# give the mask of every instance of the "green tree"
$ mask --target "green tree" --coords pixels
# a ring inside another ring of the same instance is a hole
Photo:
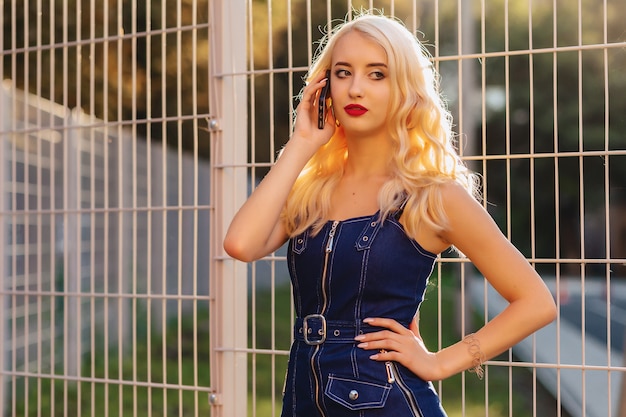
[[[207,133],[194,125],[194,115],[201,119],[209,113],[208,69],[209,61],[208,30],[208,0],[184,1],[173,2],[164,0],[141,2],[126,0],[110,0],[106,2],[93,2],[89,0],[41,1],[17,0],[13,2],[3,2],[3,59],[0,74],[3,79],[11,79],[16,87],[71,108],[80,108],[87,113],[109,122],[133,122],[139,136],[146,137],[190,150],[197,146],[200,154],[208,157],[209,145]],[[198,132],[198,140],[196,145],[194,132]]]
[[[537,257],[580,257],[581,247],[605,240],[587,232],[587,242],[580,244],[580,218],[602,217],[605,198],[604,181],[609,181],[611,205],[625,204],[626,166],[623,155],[602,156],[601,151],[626,149],[626,102],[621,99],[626,89],[626,62],[624,22],[626,14],[620,0],[584,0],[576,4],[563,0],[553,3],[529,2],[494,1],[473,3],[475,52],[495,53],[476,63],[479,70],[475,82],[480,91],[501,93],[508,88],[506,107],[486,106],[485,124],[477,127],[478,152],[489,155],[539,153],[532,166],[527,158],[513,158],[510,162],[510,180],[507,184],[507,161],[490,159],[485,165],[488,182],[486,192],[491,211],[503,228],[510,228],[513,241],[530,256],[531,227],[537,231]],[[209,85],[208,0],[170,2],[163,0],[144,2],[113,0],[93,6],[91,0],[40,1],[17,0],[3,3],[3,57],[0,77],[12,79],[15,86],[71,108],[77,107],[104,120],[133,125],[138,135],[186,149],[197,148],[201,156],[209,156],[208,134],[202,129],[203,117],[209,114]],[[321,35],[349,12],[345,2],[328,2],[253,0],[249,50],[250,82],[250,114],[251,160],[270,163],[289,136],[293,112],[304,76]],[[414,7],[413,2],[383,0],[373,2],[374,7],[395,15],[422,33],[422,41],[436,58],[459,54],[458,23],[463,16],[456,2],[425,1]],[[454,116],[459,114],[454,82],[459,63],[443,59],[438,62]],[[530,187],[534,186],[535,225],[531,224]],[[355,9],[371,6],[368,0],[350,2]],[[555,254],[558,225],[561,254]],[[579,158],[578,150],[597,152]],[[572,152],[554,159],[552,152]],[[485,86],[481,84],[480,70],[485,69]],[[586,256],[605,256],[601,248],[596,254]],[[509,225],[506,218],[507,208],[511,214]],[[606,5],[606,13],[597,13]],[[580,183],[585,187],[581,198]],[[242,28],[249,22],[242,18]],[[609,166],[607,180],[604,166]]]
[[[533,3],[530,11],[528,2],[487,1],[483,11],[479,2],[473,2],[474,52],[493,54],[477,63],[477,91],[499,92],[508,106],[486,106],[485,124],[477,126],[475,151],[489,155],[526,155],[532,151],[539,154],[532,166],[529,157],[512,158],[508,169],[506,159],[490,159],[485,163],[486,193],[490,210],[504,230],[511,229],[511,237],[527,256],[531,256],[531,229],[536,232],[536,257],[562,257],[577,258],[581,256],[580,201],[584,202],[584,218],[598,220],[604,213],[604,181],[610,182],[610,204],[623,204],[626,175],[623,156],[602,157],[595,154],[579,159],[578,152],[626,149],[626,102],[621,100],[626,88],[626,54],[623,47],[611,47],[603,48],[605,32],[607,45],[622,44],[626,38],[622,23],[626,13],[617,1],[583,0],[579,11],[576,4],[563,0],[552,3]],[[267,1],[254,1],[253,68],[259,70],[252,83],[251,113],[256,116],[250,130],[255,139],[255,161],[269,162],[289,136],[291,113],[307,67],[316,45],[312,44],[335,20],[344,18],[347,10],[343,3],[335,2],[329,11],[325,2],[292,1],[291,27],[283,3],[274,0],[270,9]],[[426,1],[415,11],[409,3],[397,2],[393,12],[410,26],[416,25],[423,42],[435,57],[459,54],[458,22],[461,16],[457,3]],[[448,75],[456,76],[460,64],[443,59],[439,63],[451,110],[456,117],[459,113],[454,81],[448,81]],[[585,233],[588,257],[605,257],[604,236],[597,231]],[[374,6],[388,12],[392,11],[391,2],[375,2]],[[294,68],[289,72],[267,73],[268,68]],[[596,12],[606,4],[607,22],[603,21],[604,14]],[[534,188],[534,207],[530,202],[531,184]],[[554,152],[573,152],[555,159]],[[604,163],[609,162],[608,178],[605,178]],[[353,2],[356,9],[370,4]],[[575,48],[579,43],[586,46],[579,53]],[[558,237],[561,253],[555,252]],[[270,36],[268,22],[274,23]],[[605,97],[605,81],[608,86],[608,97]],[[484,87],[480,75],[484,67]],[[566,47],[558,53],[554,47]],[[534,225],[530,209],[535,211]],[[609,113],[608,126],[604,120]],[[580,183],[584,185],[581,198]]]
[[[587,257],[605,257],[604,230],[586,230],[586,242],[581,242],[581,215],[590,224],[604,215],[605,181],[609,182],[610,204],[623,204],[626,184],[626,167],[623,156],[594,154],[580,157],[578,151],[626,150],[626,103],[620,99],[626,91],[626,80],[623,75],[626,59],[624,48],[605,48],[601,45],[623,43],[626,38],[622,28],[625,12],[617,2],[608,2],[606,27],[598,10],[604,3],[597,0],[584,0],[580,11],[568,1],[556,1],[556,10],[548,3],[534,5],[530,17],[527,4],[509,2],[508,17],[504,9],[505,2],[490,2],[486,14],[485,52],[537,50],[534,54],[511,55],[506,66],[504,57],[485,59],[487,87],[505,87],[508,75],[509,107],[489,112],[485,127],[486,155],[510,153],[523,155],[532,151],[539,154],[533,165],[534,183],[530,183],[531,166],[527,158],[511,161],[510,204],[512,237],[530,256],[530,231],[533,226],[537,234],[536,257],[553,257],[580,258],[583,246]],[[500,160],[487,163],[488,178],[494,180],[487,190],[494,212],[503,224],[506,211],[506,164]],[[531,224],[529,195],[531,184],[534,188],[535,225]],[[561,253],[555,253],[557,237],[560,243]],[[554,159],[553,152],[569,153]],[[553,52],[555,46],[572,49]],[[586,49],[579,51],[574,47],[583,44]],[[579,266],[572,266],[572,272],[579,270]],[[608,162],[608,179],[604,173]]]

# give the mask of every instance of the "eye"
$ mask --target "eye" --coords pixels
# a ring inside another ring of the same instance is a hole
[[[338,69],[335,73],[335,75],[339,78],[344,78],[350,75],[350,73],[348,70],[344,69]]]
[[[371,77],[376,80],[380,80],[385,78],[385,73],[384,73],[381,71],[375,71],[371,73]]]

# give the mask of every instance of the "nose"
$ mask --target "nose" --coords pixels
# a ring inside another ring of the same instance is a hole
[[[348,92],[351,98],[355,98],[364,96],[363,95],[363,91],[362,80],[360,76],[355,75],[351,79],[350,87]]]

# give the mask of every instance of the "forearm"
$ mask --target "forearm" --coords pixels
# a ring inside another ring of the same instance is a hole
[[[270,241],[277,228],[282,210],[286,202],[291,189],[302,169],[317,149],[315,145],[295,134],[286,145],[280,157],[263,180],[233,218],[224,240],[224,249],[232,256],[240,260],[249,261],[260,258],[275,249]]]
[[[552,300],[540,294],[536,300],[522,300],[514,302],[470,337],[445,348],[436,353],[437,361],[439,365],[439,379],[444,379],[462,371],[475,368],[477,358],[482,362],[500,354],[516,344],[534,332],[552,321],[554,317],[554,309]]]

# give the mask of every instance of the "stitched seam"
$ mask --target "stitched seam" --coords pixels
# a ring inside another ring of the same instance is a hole
[[[400,230],[405,237],[420,254],[433,260],[437,258],[437,255],[423,249],[419,243],[413,239],[406,235],[406,231],[404,229],[400,224],[395,221],[390,221],[391,224],[395,227]]]

